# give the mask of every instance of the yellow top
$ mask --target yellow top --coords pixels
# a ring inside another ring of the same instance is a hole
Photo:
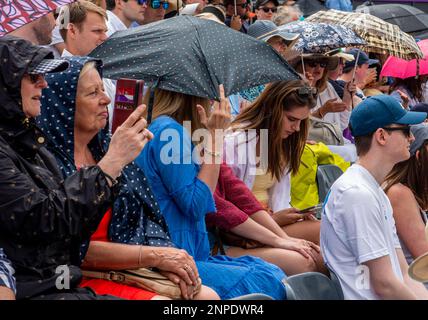
[[[257,168],[255,179],[252,190],[253,193],[259,202],[266,205],[269,203],[269,189],[275,184],[276,180],[274,177],[272,177],[270,173],[266,173],[260,174]]]

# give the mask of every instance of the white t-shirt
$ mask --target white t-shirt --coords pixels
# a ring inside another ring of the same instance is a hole
[[[107,32],[107,36],[109,37],[113,34],[118,31],[125,30],[128,28],[126,26],[112,11],[108,10],[106,12],[108,17],[107,24],[108,31]]]
[[[362,166],[354,164],[334,183],[329,194],[326,199],[321,221],[321,249],[325,262],[329,268],[335,272],[339,279],[345,299],[363,299],[374,300],[379,298],[370,288],[369,269],[362,263],[385,256],[389,256],[394,273],[398,279],[403,280],[398,258],[395,249],[401,248],[397,234],[390,201],[380,186],[371,174]]]

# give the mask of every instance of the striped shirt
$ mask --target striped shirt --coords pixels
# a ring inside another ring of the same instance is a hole
[[[10,261],[9,261],[4,253],[2,248],[0,248],[0,286],[5,286],[9,288],[15,292],[16,294],[16,285],[15,280],[13,276],[14,272],[14,269],[13,269]]]

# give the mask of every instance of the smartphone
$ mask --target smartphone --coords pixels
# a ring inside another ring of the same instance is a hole
[[[304,214],[310,212],[312,212],[316,213],[320,210],[322,209],[323,205],[322,203],[318,204],[317,205],[306,208],[299,211],[299,213]]]
[[[143,96],[144,81],[140,80],[128,79],[120,79],[117,81],[115,98],[113,111],[112,128],[112,134],[117,129],[142,102]]]

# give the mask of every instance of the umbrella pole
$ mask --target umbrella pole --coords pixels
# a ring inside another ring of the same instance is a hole
[[[147,108],[147,124],[149,125],[151,122],[152,118],[152,114],[154,103],[155,91],[154,87],[151,87],[149,88],[150,92],[149,100]]]
[[[357,53],[357,56],[355,60],[355,63],[352,76],[351,82],[353,82],[355,77],[356,69],[358,65],[358,61],[361,50],[360,48]]]
[[[234,13],[236,17],[237,15],[237,7],[236,0],[234,0]]]
[[[308,81],[308,79],[306,77],[305,65],[304,64],[303,54],[301,54],[301,61],[302,65],[303,77],[304,80]]]

